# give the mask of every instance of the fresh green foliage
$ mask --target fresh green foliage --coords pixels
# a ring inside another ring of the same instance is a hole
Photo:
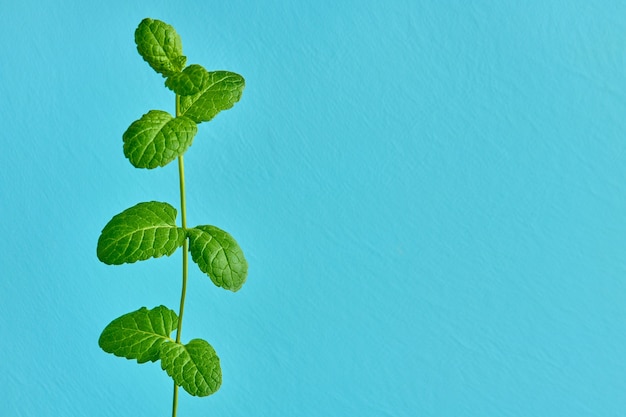
[[[199,92],[195,94],[187,96],[181,96],[181,113],[198,123],[209,121],[221,111],[229,109],[239,100],[243,91],[245,84],[243,77],[235,73],[224,71],[209,72],[203,80],[204,81]]]
[[[161,21],[147,18],[140,23],[135,32],[135,40],[138,52],[147,63],[157,72],[166,77],[173,75],[179,72],[184,68],[186,61],[186,57],[182,55],[182,40],[173,27]]]
[[[151,310],[143,307],[136,311],[124,315],[112,321],[103,331],[99,340],[99,345],[105,352],[129,359],[136,359],[138,363],[144,363],[148,361],[154,362],[160,359],[162,345],[168,341],[174,342],[170,337],[171,332],[176,329],[178,318],[175,312],[162,305]]]
[[[191,144],[197,131],[197,124],[186,116],[174,117],[165,111],[151,110],[137,121],[133,122],[123,135],[124,147],[124,154],[130,160],[131,164],[138,168],[146,168],[150,169],[164,166],[184,153]]]
[[[184,69],[182,72],[175,74],[165,80],[165,86],[180,96],[187,96],[196,94],[208,87],[210,83],[210,73],[200,65],[192,64]]]
[[[182,386],[189,394],[197,396],[207,396],[218,390],[222,381],[222,377],[219,359],[215,351],[209,343],[201,339],[194,339],[185,345],[173,342],[164,344],[161,349],[161,366],[174,380],[177,385]]]
[[[245,282],[248,266],[241,249],[235,240],[226,232],[214,226],[198,226],[187,231],[190,238],[190,250],[193,261],[197,263],[200,269],[208,275],[215,285],[233,291],[239,290]]]
[[[113,217],[104,228],[98,241],[97,251],[98,259],[107,264],[117,265],[125,263],[132,263],[154,257],[169,256],[179,247],[183,244],[186,234],[182,228],[176,226],[176,209],[167,203],[153,202],[140,203]]]
[[[240,247],[230,234],[214,226],[205,225],[187,229],[183,155],[191,145],[197,133],[197,124],[211,120],[221,111],[231,108],[241,97],[245,84],[243,76],[227,71],[208,71],[197,63],[186,67],[186,58],[183,54],[181,39],[172,26],[160,21],[147,18],[141,22],[135,32],[135,40],[139,54],[158,73],[166,78],[165,85],[175,93],[176,115],[160,110],[151,110],[132,123],[122,136],[124,154],[134,167],[151,169],[164,166],[178,158],[181,201],[181,226],[176,224],[177,210],[166,202],[141,202],[114,216],[102,230],[97,246],[97,256],[104,264],[117,265],[171,255],[182,246],[183,258],[183,269],[181,301],[178,314],[163,305],[149,310],[145,307],[119,317],[106,326],[99,339],[99,345],[106,352],[142,363],[160,361],[162,369],[174,380],[173,417],[176,413],[179,385],[193,396],[207,396],[217,391],[221,385],[222,379],[220,360],[212,346],[202,339],[194,339],[185,344],[180,341],[187,279],[188,251],[201,271],[208,275],[216,286],[233,291],[239,290],[246,280],[248,265]],[[175,340],[170,336],[176,330]]]

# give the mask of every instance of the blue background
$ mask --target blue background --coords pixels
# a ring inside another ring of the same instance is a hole
[[[173,112],[174,96],[134,50],[133,31],[144,16],[165,20],[178,30],[189,62],[242,73],[247,83],[241,102],[201,128],[186,157],[189,224],[214,224],[235,235],[251,264],[247,284],[236,294],[218,289],[192,265],[182,340],[207,338],[221,357],[224,381],[217,395],[200,399],[181,393],[179,416],[626,416],[626,2],[620,1],[549,0],[532,2],[500,1],[202,1],[74,2],[21,0],[0,6],[0,131],[0,267],[0,387],[3,416],[170,416],[172,382],[157,364],[140,365],[102,353],[96,342],[102,329],[115,317],[143,306],[179,306],[180,255],[113,268],[100,263],[94,253],[100,230],[113,215],[141,201],[179,202],[176,163],[154,170],[135,170],[123,156],[121,136],[130,123],[152,108]]]

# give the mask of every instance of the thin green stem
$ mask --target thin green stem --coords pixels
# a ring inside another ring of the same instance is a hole
[[[176,335],[176,342],[180,343],[182,331],[182,325],[186,292],[188,272],[188,240],[186,237],[183,242],[182,277],[182,286],[180,304],[178,318],[178,323]],[[180,205],[182,227],[185,231],[187,229],[186,216],[186,203],[185,190],[184,167],[183,155],[178,156],[179,179],[180,191],[181,207]],[[178,386],[174,383],[172,413],[172,417],[176,417],[178,400]],[[180,107],[180,99],[178,95],[176,95],[176,117],[180,116],[179,105]]]
[[[173,400],[172,417],[176,417],[177,412],[178,394],[178,386],[175,384],[174,383]]]
[[[183,268],[182,287],[180,305],[178,319],[178,326],[176,336],[176,342],[180,344],[180,339],[182,331],[182,324],[187,283],[188,269],[188,239],[183,240],[183,257],[182,261]],[[185,231],[187,229],[186,220],[185,190],[184,177],[184,163],[182,155],[178,157],[181,203],[181,215],[182,227]]]

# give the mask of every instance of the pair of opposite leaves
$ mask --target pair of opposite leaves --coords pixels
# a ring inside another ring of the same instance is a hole
[[[151,67],[166,78],[165,85],[177,94],[177,113],[175,117],[164,111],[152,110],[131,124],[123,136],[125,155],[135,167],[151,169],[164,166],[181,155],[189,148],[197,131],[197,124],[211,119],[219,112],[230,108],[240,99],[245,83],[240,75],[225,71],[209,72],[199,65],[191,65],[185,68],[186,57],[182,55],[182,42],[174,28],[158,20],[144,19],[134,33],[138,52]],[[229,234],[214,226],[202,226],[186,229],[175,226],[176,210],[170,204],[159,202],[144,202],[132,207],[113,217],[104,228],[98,241],[97,256],[103,263],[117,265],[171,254],[188,239],[192,258],[217,286],[236,292],[244,284],[247,273],[247,263],[239,246]],[[99,344],[106,352],[142,362],[161,360],[161,365],[177,384],[193,395],[204,396],[215,392],[221,384],[221,371],[218,357],[208,342],[197,338],[184,345],[168,337],[177,327],[177,317],[175,312],[162,305],[151,310],[143,308],[120,317],[109,324],[101,334]]]
[[[136,311],[124,315],[114,320],[105,328],[100,337],[99,344],[104,351],[128,359],[135,359],[139,363],[161,361],[161,366],[178,386],[182,386],[189,394],[202,397],[210,395],[218,390],[222,381],[220,361],[213,347],[203,339],[194,339],[184,345],[173,340],[169,335],[177,329],[178,318],[175,312],[164,306],[159,306],[149,310],[144,307]]]
[[[240,99],[245,85],[244,79],[238,74],[226,71],[209,72],[199,65],[191,65],[185,68],[186,58],[182,53],[182,40],[173,27],[161,21],[147,18],[140,23],[135,32],[135,40],[139,54],[157,72],[166,77],[165,85],[177,94],[177,113],[175,117],[164,111],[153,109],[131,124],[123,136],[125,155],[135,167],[152,169],[169,163],[184,153],[191,144],[197,131],[197,124],[211,119],[219,112],[230,108]],[[130,263],[171,254],[189,237],[192,257],[202,271],[209,275],[216,285],[236,292],[244,283],[247,271],[247,264],[241,250],[234,239],[227,233],[214,226],[199,226],[189,229],[183,229],[175,226],[176,211],[170,204],[159,202],[145,202],[130,208],[112,218],[103,230],[99,240],[97,253],[100,260],[107,264]]]
[[[231,108],[241,97],[245,84],[243,77],[236,73],[225,71],[208,71],[196,63],[185,68],[186,58],[182,52],[182,43],[180,37],[172,27],[166,23],[148,18],[142,21],[135,32],[135,40],[138,52],[151,67],[166,78],[165,85],[177,95],[177,113],[175,117],[164,111],[152,110],[145,114],[138,120],[132,123],[123,136],[125,155],[135,167],[151,169],[164,166],[184,153],[189,148],[197,131],[197,124],[209,121],[221,111]]]
[[[215,285],[233,291],[239,290],[245,281],[247,273],[247,263],[239,246],[229,234],[214,226],[202,226],[186,229],[175,226],[176,210],[170,204],[158,202],[142,202],[113,217],[104,228],[98,241],[97,253],[100,260],[108,264],[130,263],[171,254],[188,239],[192,259],[204,273],[208,275]],[[178,386],[183,387],[190,395],[207,396],[217,391],[221,384],[222,376],[219,358],[211,345],[203,339],[194,339],[185,344],[174,341],[170,336],[171,332],[177,329],[178,318],[175,312],[163,306],[149,310],[144,307],[113,320],[103,331],[99,339],[99,345],[104,351],[130,360],[135,359],[139,363],[161,360],[161,366]]]

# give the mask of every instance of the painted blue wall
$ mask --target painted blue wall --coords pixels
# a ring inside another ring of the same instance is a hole
[[[98,262],[94,250],[102,226],[115,214],[143,200],[178,202],[176,164],[152,171],[134,169],[123,156],[121,136],[129,124],[151,108],[173,111],[173,96],[136,53],[132,32],[144,16],[162,19],[177,28],[190,62],[241,73],[248,83],[240,103],[201,128],[186,158],[189,223],[213,223],[235,235],[251,263],[247,284],[236,295],[216,288],[192,267],[183,338],[209,339],[221,357],[225,383],[217,394],[200,400],[181,393],[179,416],[626,416],[626,14],[625,1],[550,0],[533,2],[497,1],[191,1],[85,2],[21,0],[0,6],[0,174],[0,354],[2,416],[169,416],[172,383],[157,364],[138,365],[103,353],[96,343],[101,330],[113,318],[143,306],[178,306],[180,255],[114,268]]]

